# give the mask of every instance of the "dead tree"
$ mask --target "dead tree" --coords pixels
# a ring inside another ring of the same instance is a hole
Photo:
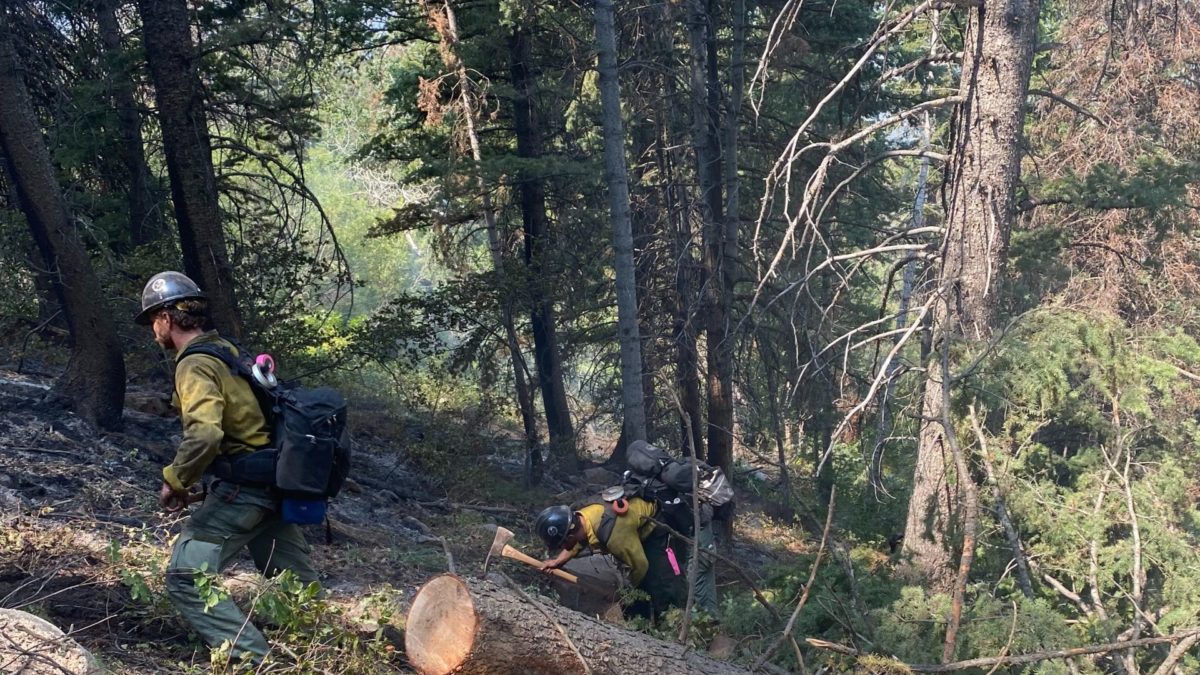
[[[935,351],[926,377],[916,465],[903,545],[915,575],[930,583],[934,590],[946,592],[954,586],[952,543],[961,493],[960,481],[972,480],[970,476],[957,476],[947,438],[946,388],[952,386],[944,353],[958,340],[985,345],[992,335],[992,318],[1014,211],[1014,192],[1020,169],[1022,126],[1039,13],[1039,0],[1007,0],[971,9],[965,41],[959,107],[955,113],[952,150],[946,168],[945,190],[946,222],[932,323]]]

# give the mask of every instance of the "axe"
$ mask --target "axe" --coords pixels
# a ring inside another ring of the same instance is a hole
[[[541,568],[542,562],[516,549],[508,543],[514,536],[513,531],[497,526],[495,537],[484,564],[484,571],[485,575],[493,555],[511,558],[532,567]],[[559,569],[551,569],[550,573],[572,583],[576,583],[578,578],[574,575]]]

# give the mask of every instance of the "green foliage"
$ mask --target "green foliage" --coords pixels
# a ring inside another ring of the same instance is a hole
[[[37,294],[33,278],[28,269],[28,257],[33,248],[23,217],[13,210],[0,209],[0,335],[12,330],[21,323],[34,322],[38,314]]]
[[[924,590],[916,587],[906,587],[901,590],[899,598],[890,606],[878,613],[876,620],[878,626],[877,637],[882,652],[892,654],[905,662],[927,663],[936,662],[940,657],[946,617],[949,609],[949,600],[943,596],[928,596]]]
[[[396,594],[386,589],[363,597],[358,606],[362,609],[352,620],[346,610],[324,599],[317,583],[304,584],[288,570],[278,576],[265,582],[253,600],[252,616],[270,626],[265,632],[277,647],[268,658],[270,670],[278,673],[345,672],[394,672],[399,666],[389,629],[398,618],[395,614]],[[229,661],[229,644],[213,649],[210,659],[215,672],[240,672],[247,665]],[[373,626],[374,631],[361,630]]]
[[[229,599],[229,594],[221,587],[219,576],[219,570],[210,570],[207,561],[202,563],[193,573],[193,583],[197,590],[198,595],[204,604],[204,609],[206,613],[223,601]]]
[[[320,586],[315,582],[304,584],[288,569],[272,580],[267,590],[258,597],[254,609],[267,623],[285,631],[312,630],[319,618],[314,610],[316,602],[320,595]]]
[[[157,616],[173,615],[174,610],[162,587],[162,580],[165,575],[166,560],[161,550],[154,547],[154,542],[148,540],[144,531],[139,533],[137,543],[123,545],[116,539],[110,540],[107,549],[108,561],[114,567],[122,582],[129,591],[131,599],[135,602],[151,608]]]
[[[1105,162],[1093,164],[1086,175],[1079,176],[1070,170],[1062,177],[1042,187],[1040,199],[1049,203],[1062,202],[1097,210],[1126,209],[1147,211],[1145,222],[1162,234],[1170,227],[1189,221],[1162,217],[1176,210],[1188,208],[1188,190],[1200,174],[1200,164],[1180,161],[1156,152],[1150,151],[1138,157],[1135,168],[1128,169]],[[1127,223],[1131,228],[1136,223]]]

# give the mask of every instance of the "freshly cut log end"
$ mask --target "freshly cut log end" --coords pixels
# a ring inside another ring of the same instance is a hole
[[[41,618],[23,611],[0,608],[0,672],[27,675],[99,675],[103,672],[91,654],[56,626]]]
[[[406,620],[405,647],[410,664],[423,675],[580,675],[589,672],[598,675],[650,672],[662,675],[744,675],[747,671],[673,643],[665,642],[609,624],[534,597],[527,597],[487,581],[444,575],[430,580],[418,592]]]
[[[460,666],[469,654],[478,628],[478,622],[470,595],[465,586],[458,578],[449,575],[438,577],[427,583],[418,593],[409,612],[405,633],[406,653],[412,665],[422,673],[450,673]]]

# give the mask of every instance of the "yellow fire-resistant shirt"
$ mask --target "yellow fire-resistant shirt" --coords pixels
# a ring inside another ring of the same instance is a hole
[[[655,525],[652,519],[658,507],[652,502],[635,497],[629,499],[629,509],[625,514],[618,516],[606,546],[599,540],[598,532],[605,509],[605,504],[594,504],[583,507],[578,512],[582,517],[588,544],[592,549],[609,553],[630,568],[630,582],[635,586],[641,582],[648,570],[648,561],[642,543],[653,532]],[[572,557],[582,551],[582,542],[572,550]]]
[[[197,481],[217,456],[249,452],[269,444],[269,431],[265,418],[248,382],[230,371],[227,365],[215,357],[203,354],[194,354],[182,359],[176,358],[175,403],[180,411],[183,428],[183,437],[172,463],[163,470],[164,480],[177,490],[185,490]],[[238,353],[232,345],[219,337],[214,330],[195,337],[189,345],[205,342],[212,342]]]

